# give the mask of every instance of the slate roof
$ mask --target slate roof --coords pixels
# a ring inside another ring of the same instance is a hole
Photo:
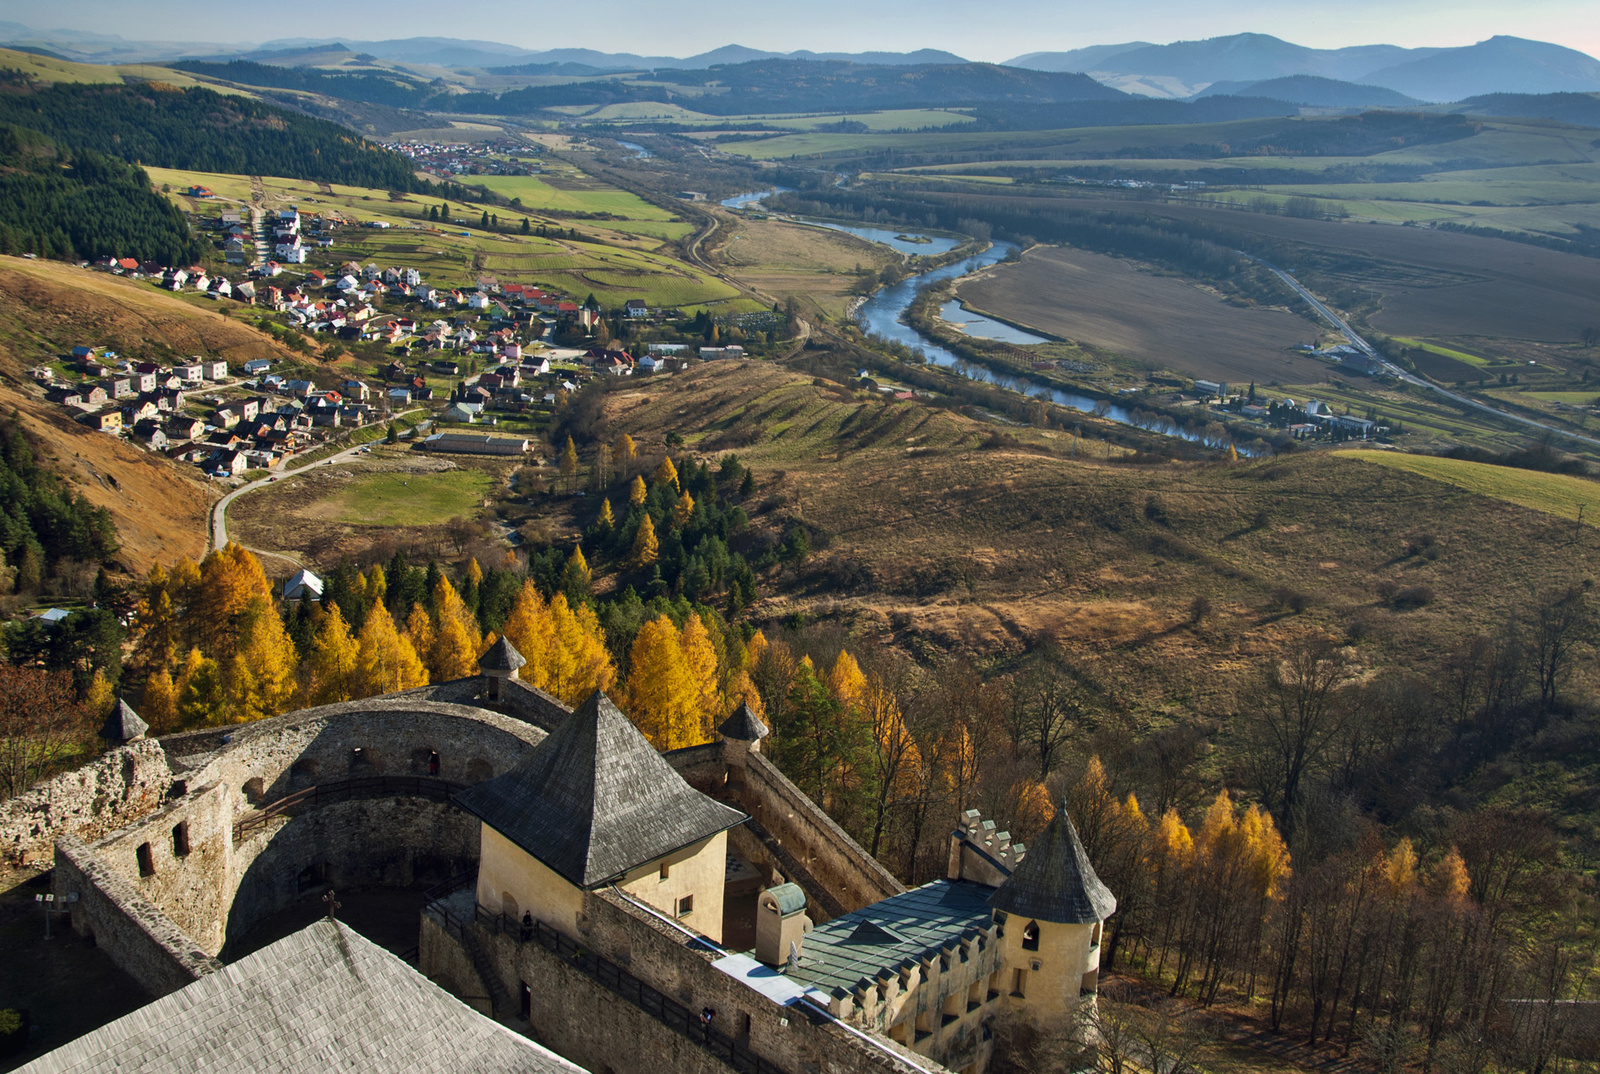
[[[113,743],[125,743],[136,739],[148,732],[149,727],[125,701],[119,698],[107,719],[100,733],[101,737]]]
[[[525,657],[503,636],[479,658],[478,665],[480,670],[487,673],[499,672],[508,673],[523,667],[526,663]]]
[[[411,1074],[455,1074],[472,1069],[537,1074],[581,1074],[581,1069],[457,1001],[406,964],[338,922],[324,919],[21,1067],[28,1074],[148,1074],[205,1071],[209,1074],[302,1074],[307,1071],[400,1072]]]
[[[815,927],[803,940],[801,966],[785,975],[829,992],[853,990],[864,979],[875,980],[881,971],[898,972],[900,967],[930,952],[936,957],[940,948],[970,932],[988,927],[993,917],[987,901],[996,889],[966,880],[938,880],[873,904]]]
[[[1085,924],[1103,921],[1114,913],[1117,905],[1115,897],[1098,877],[1063,805],[1040,836],[1031,841],[1023,858],[1009,877],[995,892],[990,904],[995,910],[1059,924]]]
[[[603,693],[597,691],[514,769],[457,795],[453,801],[576,886],[591,890],[629,871],[743,822],[747,815],[717,802],[689,786]]]
[[[754,713],[747,704],[742,703],[717,729],[718,733],[726,738],[743,741],[756,741],[770,734],[769,728]]]

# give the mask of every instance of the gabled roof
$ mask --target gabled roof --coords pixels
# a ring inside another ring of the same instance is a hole
[[[456,796],[454,802],[576,886],[591,889],[745,821],[745,814],[717,802],[689,786],[603,693],[597,691],[519,765],[500,777],[479,784]]]
[[[201,1070],[214,1074],[295,1074],[316,1069],[358,1073],[403,1070],[417,1074],[453,1074],[465,1070],[489,1070],[530,1074],[580,1074],[582,1069],[456,1000],[399,959],[341,923],[324,919],[45,1055],[23,1069],[30,1072],[122,1074]]]
[[[718,733],[725,738],[741,741],[753,742],[765,737],[770,733],[769,729],[755,714],[748,705],[742,703],[717,729]]]
[[[149,729],[149,725],[138,716],[126,702],[119,698],[107,719],[100,733],[102,737],[113,743],[123,743],[132,741],[144,735]]]
[[[1115,897],[1098,877],[1063,805],[1040,836],[1030,842],[1025,855],[1012,874],[996,891],[989,903],[994,910],[1060,924],[1087,924],[1103,921],[1114,913],[1117,905]]]

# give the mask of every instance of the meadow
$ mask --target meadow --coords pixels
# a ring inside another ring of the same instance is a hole
[[[1538,472],[1448,458],[1377,451],[1340,451],[1336,455],[1413,474],[1460,489],[1472,494],[1516,504],[1575,524],[1583,508],[1583,524],[1600,527],[1600,482],[1576,476]]]

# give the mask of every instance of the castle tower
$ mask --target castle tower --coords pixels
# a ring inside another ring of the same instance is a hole
[[[725,762],[729,768],[744,768],[747,756],[750,752],[760,752],[760,741],[770,733],[769,729],[747,704],[742,703],[717,727],[718,734],[722,736]]]
[[[519,668],[526,664],[526,660],[508,640],[502,637],[480,657],[478,664],[485,681],[485,695],[491,700],[500,700],[504,692],[503,687],[504,680],[519,678]]]
[[[113,747],[143,739],[149,727],[125,701],[119,698],[103,725],[100,735]]]
[[[1030,846],[1021,862],[988,900],[998,923],[1003,925],[1001,992],[1008,992],[1015,1011],[1039,1027],[1058,1026],[1068,1018],[1085,996],[1093,996],[1098,986],[1100,945],[1103,923],[1116,909],[1116,899],[1096,874],[1065,808],[1060,809],[1042,834]]]

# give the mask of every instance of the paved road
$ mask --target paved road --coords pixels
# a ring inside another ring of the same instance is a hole
[[[1242,255],[1269,269],[1311,305],[1317,313],[1336,328],[1354,346],[1383,367],[1386,372],[1403,381],[1424,388],[1461,405],[1501,419],[1546,432],[1600,449],[1600,440],[1493,407],[1473,398],[1453,392],[1431,381],[1408,372],[1389,361],[1287,272],[1241,251]]]
[[[212,513],[212,545],[214,549],[222,549],[228,542],[226,511],[229,505],[238,497],[251,491],[269,486],[275,479],[309,471],[318,466],[329,465],[360,453],[368,444],[362,444],[347,449],[327,458],[297,469],[269,474],[268,478],[255,480],[240,487],[227,494],[215,504]]]

